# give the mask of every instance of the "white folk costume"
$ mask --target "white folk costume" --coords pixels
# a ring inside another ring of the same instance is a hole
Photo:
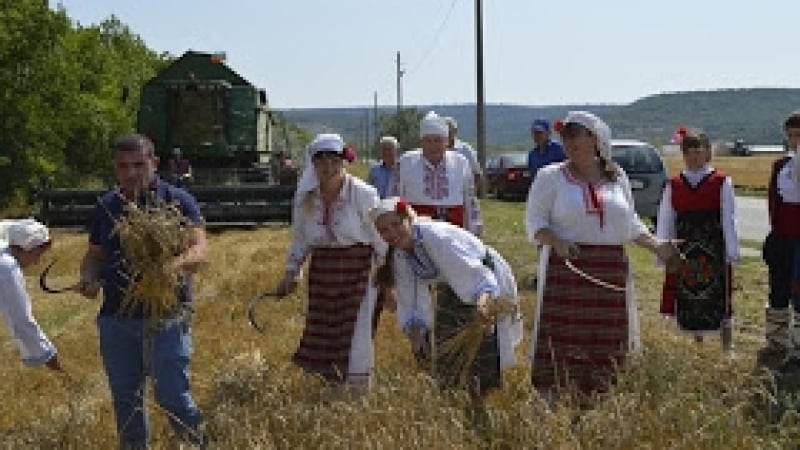
[[[470,144],[457,138],[456,138],[453,145],[452,150],[462,155],[468,162],[473,173],[473,174],[480,175],[482,174],[482,170],[479,163],[477,156],[477,152],[472,148]]]
[[[21,268],[15,257],[11,254],[9,246],[13,245],[27,251],[31,250],[49,241],[49,233],[44,225],[32,219],[10,220],[0,222],[0,311],[4,318],[10,334],[20,354],[24,364],[32,366],[43,365],[55,355],[57,351],[55,347],[47,337],[33,316],[30,298],[27,292],[25,281]]]
[[[460,226],[479,236],[482,228],[479,204],[477,199],[472,170],[467,160],[457,152],[445,151],[442,159],[436,166],[426,159],[421,149],[415,149],[404,153],[399,159],[394,181],[392,194],[406,199],[420,215],[450,222]],[[448,130],[445,120],[431,112],[422,121],[420,125],[421,135],[438,135],[446,138]]]
[[[437,343],[444,341],[455,329],[474,316],[476,301],[481,294],[488,292],[492,298],[504,298],[518,305],[517,286],[510,266],[494,249],[484,244],[475,236],[452,224],[438,221],[417,221],[412,224],[412,233],[414,245],[413,250],[394,250],[393,259],[397,298],[397,318],[400,326],[406,331],[412,324],[421,324],[428,330],[434,330]],[[499,387],[499,369],[515,364],[515,349],[522,337],[522,320],[517,314],[505,317],[497,323],[481,367],[479,376],[483,387]],[[437,312],[432,311],[429,297],[419,295],[437,285],[447,285],[449,293],[438,292]]]
[[[530,356],[533,362],[532,381],[537,389],[547,392],[570,384],[585,394],[606,391],[616,368],[624,366],[628,352],[640,348],[639,325],[631,271],[622,245],[647,232],[647,228],[637,216],[627,176],[620,170],[616,181],[605,181],[595,184],[583,182],[572,175],[566,161],[541,168],[530,189],[526,207],[526,232],[532,243],[539,244],[534,237],[539,230],[548,229],[558,237],[579,244],[580,255],[570,260],[562,258],[548,245],[543,245],[539,262],[537,304]],[[569,113],[564,123],[573,121],[585,126],[597,136],[600,153],[608,154],[611,130],[591,113]],[[599,283],[588,280],[568,267],[568,262],[584,274],[595,278]]]
[[[679,176],[671,178],[664,191],[657,221],[657,237],[665,239],[678,238],[684,240],[681,248],[687,259],[666,270],[660,312],[668,316],[675,316],[680,329],[696,335],[701,335],[718,332],[723,327],[730,327],[732,323],[731,281],[733,265],[739,263],[739,247],[734,204],[735,195],[730,177],[706,164],[697,171],[683,170]]]
[[[304,332],[298,349],[293,358],[294,362],[307,371],[319,374],[329,381],[344,381],[355,384],[369,384],[373,367],[372,322],[376,293],[372,278],[376,263],[385,255],[386,245],[377,232],[368,214],[380,199],[375,188],[348,174],[338,197],[328,209],[319,196],[318,183],[311,158],[317,152],[343,151],[343,143],[338,135],[320,135],[309,145],[304,173],[295,196],[292,224],[292,238],[286,261],[286,270],[298,275],[307,257],[311,258],[309,272],[308,310]]]

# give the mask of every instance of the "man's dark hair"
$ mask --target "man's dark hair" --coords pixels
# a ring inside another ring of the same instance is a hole
[[[116,141],[113,147],[113,151],[136,151],[145,150],[146,154],[151,157],[155,156],[154,144],[147,136],[137,133],[133,133],[123,137]]]
[[[789,115],[784,122],[784,132],[790,128],[800,128],[800,110],[796,110]]]

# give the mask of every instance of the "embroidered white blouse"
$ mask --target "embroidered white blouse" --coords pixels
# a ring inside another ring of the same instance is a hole
[[[420,149],[405,152],[398,161],[398,168],[395,173],[395,181],[393,185],[393,194],[402,197],[412,204],[417,204],[443,206],[454,206],[463,205],[465,209],[465,228],[475,234],[480,234],[482,226],[479,205],[474,184],[474,178],[468,161],[460,154],[454,151],[445,151],[443,159],[439,164],[433,165],[424,157]]]
[[[0,250],[0,310],[9,329],[9,333],[18,349],[24,364],[34,366],[42,365],[51,359],[57,352],[55,347],[47,337],[33,316],[30,298],[27,292],[23,275],[20,267],[17,261],[7,249]]]
[[[737,226],[735,216],[735,195],[732,182],[730,177],[726,177],[721,188],[721,221],[726,252],[726,261],[731,264],[738,264],[740,257]],[[660,238],[669,239],[676,237],[676,213],[672,206],[671,194],[671,184],[667,183],[663,193],[658,215],[656,235]],[[696,187],[714,168],[706,164],[700,170],[694,171],[683,170],[682,173],[691,186]]]
[[[477,237],[454,225],[438,221],[418,221],[413,224],[412,231],[415,246],[412,251],[395,250],[394,255],[394,268],[397,296],[397,318],[400,326],[404,329],[416,322],[432,330],[434,323],[434,317],[429,287],[440,282],[446,282],[464,303],[474,304],[482,293],[487,292],[494,298],[505,298],[518,305],[517,285],[510,266],[495,250],[482,243]],[[522,318],[518,315],[503,318],[497,325],[497,332],[501,366],[506,367],[515,363],[514,350],[522,338]],[[494,269],[488,267],[482,263],[488,252],[491,257]]]
[[[339,195],[330,208],[325,208],[320,197],[312,192],[310,205],[305,204],[304,196],[295,199],[292,222],[292,238],[286,260],[286,270],[298,275],[313,247],[341,247],[362,244],[373,245],[377,259],[382,260],[386,252],[386,244],[379,235],[368,215],[369,210],[378,204],[379,199],[376,189],[351,175],[347,175]]]
[[[628,179],[622,170],[616,182],[607,181],[594,185],[590,185],[575,178],[568,169],[567,161],[546,166],[538,172],[529,192],[526,208],[526,232],[531,242],[536,243],[535,234],[541,229],[548,228],[560,238],[573,242],[591,244],[623,244],[648,231],[636,213]]]

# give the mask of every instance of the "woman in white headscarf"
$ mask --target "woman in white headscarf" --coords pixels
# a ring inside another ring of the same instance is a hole
[[[31,366],[39,366],[43,365],[52,370],[61,370],[55,346],[49,340],[33,316],[30,298],[27,292],[22,269],[38,263],[41,255],[49,249],[51,244],[47,228],[42,224],[32,219],[0,221],[0,310],[10,331],[12,338],[18,349],[24,364]]]
[[[355,157],[338,134],[319,134],[309,145],[306,152],[306,164],[295,194],[292,221],[292,237],[286,260],[285,274],[277,288],[278,295],[285,295],[295,290],[304,263],[310,257],[308,276],[308,311],[303,335],[293,361],[306,371],[320,375],[328,382],[346,385],[360,391],[369,387],[373,366],[372,325],[376,294],[372,279],[376,262],[384,256],[386,247],[368,216],[368,212],[377,204],[379,198],[375,188],[347,173],[344,164]]]
[[[371,214],[378,231],[392,249],[387,255],[387,264],[379,269],[378,282],[384,288],[394,288],[397,298],[397,315],[400,326],[409,337],[419,361],[433,357],[435,374],[443,386],[459,385],[461,374],[457,362],[446,359],[446,355],[439,354],[429,355],[430,350],[427,345],[429,332],[433,332],[435,344],[433,352],[478,314],[487,318],[490,303],[501,297],[514,305],[513,310],[501,316],[496,323],[491,323],[474,362],[470,368],[468,389],[479,399],[492,388],[501,387],[501,369],[515,364],[515,348],[522,338],[522,324],[518,309],[518,299],[516,282],[510,266],[498,252],[461,227],[444,221],[416,220],[416,213],[406,201],[393,197],[381,201]],[[435,313],[426,293],[433,286],[437,287]]]
[[[665,261],[678,253],[671,241],[655,238],[636,214],[628,178],[624,172],[611,158],[611,129],[598,117],[586,111],[572,111],[563,121],[559,130],[568,160],[541,168],[532,184],[526,204],[526,231],[531,242],[543,245],[539,266],[536,318],[534,322],[531,356],[533,364],[532,383],[541,394],[552,401],[554,393],[565,388],[574,389],[585,399],[595,393],[606,391],[614,379],[615,370],[624,366],[628,351],[639,348],[639,330],[632,278],[623,244],[633,242],[652,251]]]

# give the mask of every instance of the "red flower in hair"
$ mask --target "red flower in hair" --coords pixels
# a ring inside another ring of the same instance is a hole
[[[404,199],[399,199],[396,204],[395,208],[395,212],[400,215],[407,216],[408,214],[408,204],[406,200]]]
[[[345,147],[343,150],[343,155],[344,159],[348,161],[350,163],[352,163],[356,161],[357,157],[355,150],[353,147]]]
[[[681,144],[683,140],[686,136],[688,132],[687,128],[683,125],[680,125],[675,131],[672,136],[670,140],[671,143],[676,144]]]
[[[564,123],[562,119],[557,119],[554,123],[553,127],[554,129],[559,134],[564,127]]]

